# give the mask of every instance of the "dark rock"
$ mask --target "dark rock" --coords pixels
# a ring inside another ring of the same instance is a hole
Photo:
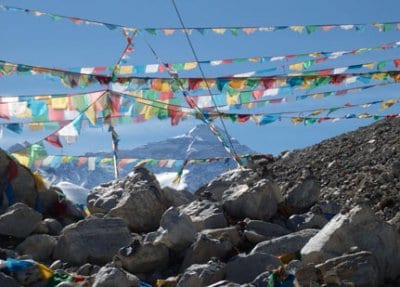
[[[116,217],[120,217],[126,220],[130,229],[134,232],[149,232],[157,229],[162,215],[166,208],[166,201],[155,177],[152,173],[142,167],[134,169],[126,178],[109,183],[109,184],[100,186],[93,189],[87,197],[88,207],[91,213],[107,213],[112,216]]]
[[[268,220],[276,213],[278,204],[280,200],[280,190],[274,182],[264,179],[251,186],[245,184],[232,186],[223,193],[222,200],[224,209],[231,217],[241,219],[248,217],[252,219]]]
[[[191,245],[195,238],[196,232],[196,228],[190,217],[178,209],[174,207],[170,207],[163,215],[160,223],[160,227],[157,231],[158,235],[154,242],[157,243],[161,243],[165,245],[169,248],[177,252],[182,251]]]
[[[265,253],[277,256],[281,255],[294,253],[300,251],[303,247],[311,238],[317,234],[319,230],[315,229],[307,229],[279,237],[266,241],[258,243],[253,249],[250,253]]]
[[[178,282],[177,287],[200,287],[207,286],[211,284],[219,281],[224,278],[225,274],[226,267],[224,263],[216,261],[211,261],[205,264],[195,264],[186,269],[182,276]]]
[[[118,253],[114,258],[114,262],[119,262],[123,268],[133,273],[144,273],[153,272],[165,269],[169,261],[169,253],[168,249],[165,245],[161,244],[153,244],[149,243],[141,244],[138,240],[134,240],[132,244],[128,246],[121,248]]]
[[[228,223],[223,213],[221,206],[211,201],[207,200],[197,200],[192,202],[187,205],[184,205],[179,208],[182,212],[190,216],[192,221],[196,227],[197,231],[202,231],[200,230],[207,229],[220,228],[227,227]]]
[[[12,206],[8,208],[6,212],[0,215],[0,235],[8,235],[19,238],[24,238],[31,234],[40,223],[42,216],[41,214],[28,206],[22,203],[17,203]]]
[[[20,244],[17,246],[16,250],[21,254],[27,254],[31,255],[34,260],[41,261],[46,261],[50,259],[53,253],[54,248],[57,244],[57,240],[56,238],[46,234],[36,234],[28,237]]]
[[[132,238],[129,230],[125,221],[119,218],[89,218],[70,225],[63,229],[54,251],[54,258],[59,259],[65,262],[69,262],[74,264],[81,265],[88,262],[96,264],[104,264],[110,261],[120,248],[129,244]]]
[[[112,287],[116,286],[123,287],[140,287],[140,281],[137,277],[132,274],[128,273],[122,269],[114,267],[110,265],[105,265],[107,266],[102,267],[96,275],[94,280],[93,287]]]
[[[260,274],[266,271],[271,271],[278,267],[282,264],[280,260],[274,256],[269,254],[261,253],[251,253],[253,254],[245,255],[241,254],[233,258],[227,263],[226,270],[226,279],[233,282],[242,284],[251,282]]]
[[[233,248],[233,244],[226,238],[216,239],[201,233],[198,233],[196,240],[187,251],[184,258],[181,269],[184,269],[193,264],[207,263],[212,257],[220,259],[225,259],[231,252]]]

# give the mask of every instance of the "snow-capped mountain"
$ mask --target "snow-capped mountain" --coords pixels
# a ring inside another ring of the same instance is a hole
[[[202,159],[216,157],[230,157],[222,145],[211,131],[207,125],[198,125],[192,129],[186,134],[161,141],[151,143],[128,150],[119,150],[119,158],[134,158],[173,159]],[[185,188],[191,191],[195,191],[201,186],[208,182],[217,175],[225,171],[229,168],[235,168],[234,161],[230,159],[226,161],[218,161],[210,163],[196,164],[188,165],[183,174],[182,180],[178,186],[173,186],[172,181],[180,167],[170,168],[164,168],[149,166],[145,166],[154,172],[159,180],[162,186],[170,186],[179,189]],[[87,165],[79,167],[73,164],[63,164],[58,169],[50,168],[43,168],[40,173],[45,176],[51,184],[67,181],[83,187],[89,189],[114,179],[114,172],[112,166],[102,167],[98,167],[93,171],[88,171]],[[236,140],[232,138],[232,143],[236,151],[240,154],[244,154],[255,153],[251,149],[246,146],[242,145]],[[132,170],[133,165],[127,165],[119,169],[121,178],[125,176]],[[111,157],[111,153],[99,152],[97,153],[89,153],[85,156]]]

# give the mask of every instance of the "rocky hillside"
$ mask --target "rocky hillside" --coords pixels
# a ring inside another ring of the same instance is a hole
[[[41,178],[15,162],[0,150],[0,274],[0,286],[56,287],[107,287],[111,286],[132,287],[224,287],[287,287],[400,286],[400,215],[397,198],[399,178],[398,159],[399,143],[397,139],[399,120],[380,122],[352,133],[346,134],[306,149],[284,154],[277,159],[266,157],[252,158],[247,168],[232,170],[219,175],[194,193],[161,187],[153,173],[142,167],[137,167],[125,177],[92,188],[87,198],[87,211],[69,200],[62,189],[69,186],[46,187]]]
[[[374,211],[388,219],[392,218],[400,208],[400,118],[384,121],[380,121],[373,124],[345,134],[327,140],[307,148],[283,153],[269,166],[275,176],[275,180],[282,186],[284,190],[288,190],[301,178],[311,174],[320,182],[322,198],[335,201],[342,207],[348,207],[353,206],[357,203],[367,203]]]

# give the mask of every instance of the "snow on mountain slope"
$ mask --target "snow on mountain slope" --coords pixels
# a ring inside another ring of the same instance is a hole
[[[230,157],[222,145],[211,131],[207,125],[198,125],[185,134],[180,136],[169,138],[163,141],[155,142],[151,143],[128,150],[119,150],[119,158],[130,158],[179,159],[199,159],[215,157]],[[171,168],[164,168],[149,166],[145,166],[154,172],[164,185],[180,189],[185,188],[191,191],[196,190],[219,174],[225,171],[229,168],[235,168],[235,163],[230,159],[226,161],[189,165],[186,172],[183,176],[182,180],[185,184],[181,184],[177,186],[172,185],[172,181],[175,177],[179,167]],[[88,171],[86,166],[79,167],[72,164],[65,164],[56,169],[52,168],[42,168],[41,173],[53,184],[64,181],[70,182],[88,189],[90,189],[96,186],[114,179],[113,166],[102,167],[98,167],[93,171]],[[246,146],[242,145],[236,140],[232,138],[232,143],[236,151],[240,154],[255,153],[251,149]],[[121,178],[125,176],[132,170],[133,165],[127,165],[119,170]],[[87,153],[86,156],[110,157],[112,153],[99,152],[97,153]]]

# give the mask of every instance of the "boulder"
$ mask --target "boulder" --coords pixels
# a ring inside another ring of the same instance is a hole
[[[59,235],[63,228],[63,227],[59,221],[55,219],[51,218],[47,218],[42,221],[47,227],[48,229],[48,234],[53,235]]]
[[[192,264],[206,263],[213,257],[220,259],[224,259],[231,253],[233,248],[233,244],[226,238],[215,239],[205,234],[198,233],[195,241],[186,252],[181,268],[181,269],[185,269]]]
[[[14,278],[23,286],[31,286],[41,281],[42,281],[42,277],[40,271],[35,265],[31,265],[26,268],[23,268],[17,271],[15,271]]]
[[[298,286],[302,287],[317,286],[321,286],[319,285],[323,283],[323,276],[320,270],[316,268],[314,264],[303,264],[296,270],[295,275]]]
[[[81,265],[88,262],[96,264],[104,264],[110,261],[120,248],[130,244],[132,237],[125,221],[120,218],[98,218],[92,216],[64,228],[54,249],[54,258],[77,265]]]
[[[266,271],[271,271],[278,267],[282,264],[280,260],[274,256],[269,254],[261,253],[254,253],[246,255],[241,254],[235,257],[228,262],[226,266],[226,279],[233,282],[242,284],[251,282],[260,274]]]
[[[256,244],[263,241],[269,240],[273,238],[279,237],[290,233],[290,231],[277,224],[272,223],[259,220],[255,220],[245,219],[244,221],[246,224],[244,232],[244,235],[247,240],[253,244]]]
[[[17,246],[16,250],[21,254],[27,254],[31,256],[34,260],[41,261],[45,261],[51,258],[54,248],[57,243],[57,239],[55,237],[45,234],[36,234],[28,237],[21,243]]]
[[[251,282],[250,286],[259,287],[263,287],[268,286],[270,277],[271,273],[270,271],[266,271],[260,274]]]
[[[223,279],[225,275],[225,271],[226,267],[225,263],[217,261],[210,261],[205,264],[195,264],[186,269],[182,276],[178,282],[177,287],[200,287],[207,286],[211,284],[219,281]]]
[[[20,287],[23,286],[19,284],[14,278],[7,275],[1,272],[0,273],[0,286],[15,287]]]
[[[228,226],[230,227],[213,229],[202,230],[200,233],[205,234],[217,239],[221,239],[225,238],[229,240],[234,246],[237,246],[241,244],[243,240],[243,238],[239,231],[239,229],[235,226]]]
[[[16,203],[7,209],[6,212],[0,215],[0,234],[13,236],[19,238],[24,238],[33,232],[40,223],[42,216],[41,214],[23,203]]]
[[[356,206],[347,213],[337,215],[317,234],[305,245],[301,251],[303,260],[311,263],[321,263],[331,258],[339,256],[350,250],[353,246],[357,246],[361,250],[369,251],[373,254],[377,261],[380,273],[385,279],[393,280],[400,276],[400,269],[397,267],[400,263],[400,236],[394,227],[376,216],[371,209],[361,206]]]
[[[211,201],[207,200],[197,200],[187,204],[189,205],[184,205],[179,208],[182,212],[190,216],[191,220],[195,225],[198,232],[204,229],[222,228],[228,225],[227,221],[223,213],[221,206]]]
[[[135,273],[144,273],[153,272],[157,271],[162,270],[166,267],[169,261],[169,251],[167,247],[163,244],[153,244],[149,243],[141,244],[138,240],[134,240],[133,243],[128,246],[121,248],[118,253],[114,258],[114,262],[120,262],[122,267],[130,272]]]
[[[186,204],[188,204],[196,199],[196,196],[192,193],[186,190],[178,190],[168,187],[164,187],[162,190],[166,202],[166,206],[168,207],[172,206],[177,207]]]
[[[140,287],[140,280],[135,275],[127,273],[127,272],[120,268],[115,267],[110,265],[105,265],[107,266],[102,267],[96,275],[94,279],[93,287],[112,287],[116,286],[123,287]]]
[[[137,167],[124,180],[119,180],[94,188],[89,194],[87,199],[88,203],[88,207],[91,213],[107,213],[112,216],[116,217],[120,217],[126,220],[130,229],[134,232],[140,233],[152,231],[157,229],[162,215],[166,208],[165,199],[158,183],[154,175],[149,171],[141,167]]]
[[[291,216],[290,217],[288,221],[289,221],[289,226],[294,230],[299,231],[297,230],[308,229],[321,229],[328,221],[323,215],[310,212],[302,214],[295,214]]]
[[[95,274],[99,271],[100,267],[98,265],[94,265],[89,263],[87,263],[83,265],[79,267],[79,268],[76,272],[77,275],[86,276],[90,276]]]
[[[248,184],[236,185],[231,187],[223,193],[222,200],[224,210],[233,218],[244,218],[248,217],[252,219],[268,220],[276,213],[280,195],[280,189],[275,183],[266,179],[264,179],[251,186],[247,185]]]
[[[341,281],[347,281],[352,282],[355,286],[366,287],[372,287],[379,286],[383,283],[382,278],[379,278],[379,269],[376,260],[371,252],[363,251],[352,254],[348,254],[333,258],[330,259],[323,263],[316,266],[321,272],[324,276],[330,272],[334,272],[338,276]]]
[[[294,213],[303,212],[305,211],[317,202],[318,202],[320,194],[320,185],[318,181],[314,178],[310,176],[303,181],[297,184],[288,191],[285,197],[285,203],[291,208]]]
[[[185,214],[177,208],[171,206],[162,216],[160,224],[160,227],[157,232],[158,233],[157,237],[154,242],[157,243],[163,243],[169,248],[177,252],[182,251],[191,245],[195,238],[196,232],[196,228],[194,224],[191,220],[189,216]]]
[[[215,201],[220,202],[222,199],[222,195],[225,190],[229,189],[232,185],[243,184],[247,184],[251,185],[255,183],[259,178],[257,173],[251,169],[237,169],[235,170],[228,171],[218,176],[208,184],[205,188],[199,195],[200,196]]]
[[[258,243],[251,251],[252,254],[257,253],[265,253],[277,256],[287,254],[295,253],[301,250],[311,238],[317,234],[319,230],[313,229],[307,229],[289,234],[266,241]]]

